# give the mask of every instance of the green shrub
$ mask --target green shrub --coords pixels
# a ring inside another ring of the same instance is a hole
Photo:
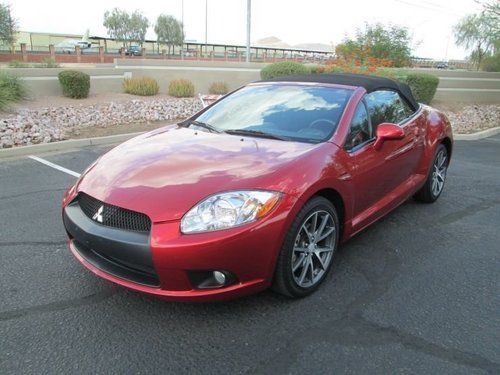
[[[195,88],[192,82],[188,80],[184,79],[175,79],[177,80],[172,80],[169,84],[168,89],[168,93],[170,96],[179,97],[193,97]]]
[[[263,68],[260,73],[262,79],[270,79],[281,76],[292,75],[310,74],[310,69],[303,64],[295,62],[286,61],[270,64]]]
[[[63,90],[63,95],[68,97],[75,98],[85,98],[88,96],[90,87],[90,76],[82,72],[70,70],[66,70],[68,71],[63,71],[58,74],[58,78]]]
[[[4,110],[8,108],[10,104],[18,101],[22,99],[25,95],[25,87],[23,81],[18,77],[4,72],[0,72],[0,110]]]
[[[46,58],[44,58],[42,62],[38,64],[35,64],[34,67],[43,68],[58,68],[60,65],[56,62],[54,58],[48,57]]]
[[[420,103],[429,104],[432,100],[436,92],[439,82],[439,78],[433,75],[425,73],[408,73],[405,78],[400,79],[404,82],[408,84],[416,101]]]
[[[16,60],[12,60],[10,61],[9,61],[7,66],[10,68],[25,68],[30,67],[30,65],[22,61]]]
[[[223,95],[227,94],[229,90],[226,83],[224,82],[214,82],[210,85],[209,90],[209,94],[218,95]]]
[[[152,96],[157,94],[159,90],[159,86],[156,80],[152,78],[148,77],[141,77],[139,78],[132,78],[128,79],[128,78],[123,81],[123,88],[125,92],[131,94],[135,95],[148,96]]]
[[[314,74],[321,74],[326,72],[326,68],[325,65],[317,64],[312,64],[307,66],[308,70],[309,68],[309,73]]]
[[[483,71],[492,72],[500,72],[500,53],[494,54],[496,55],[486,57],[481,64],[481,68]]]

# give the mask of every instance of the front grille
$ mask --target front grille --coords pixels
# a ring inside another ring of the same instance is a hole
[[[151,221],[147,215],[119,207],[105,203],[84,193],[79,193],[78,200],[81,209],[85,214],[88,217],[98,223],[103,225],[120,229],[144,232],[149,232],[151,228]]]

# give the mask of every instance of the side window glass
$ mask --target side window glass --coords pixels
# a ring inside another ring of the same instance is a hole
[[[365,142],[373,138],[373,133],[372,128],[369,121],[368,114],[366,110],[365,106],[361,101],[357,107],[352,120],[350,126],[349,132],[345,144],[345,149],[350,150],[356,146]]]
[[[400,95],[398,95],[399,99],[403,106],[404,116],[405,119],[411,117],[415,112],[406,101],[402,99]]]
[[[380,90],[371,93],[365,96],[365,97],[373,127],[375,128],[381,123],[386,122],[398,124],[407,118],[411,116],[413,112],[406,102],[403,100],[397,92],[384,90]]]

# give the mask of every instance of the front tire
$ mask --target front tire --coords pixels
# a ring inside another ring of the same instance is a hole
[[[426,203],[432,203],[436,201],[442,193],[445,183],[448,164],[448,152],[446,148],[443,144],[440,144],[437,149],[428,177],[424,185],[414,196],[416,200]]]
[[[320,285],[330,271],[333,261],[333,257],[338,247],[340,231],[339,220],[335,207],[330,201],[322,197],[314,197],[304,205],[293,222],[286,236],[276,265],[273,290],[289,297],[298,298],[306,296],[314,292]]]

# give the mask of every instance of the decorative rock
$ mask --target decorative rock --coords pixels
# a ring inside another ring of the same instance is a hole
[[[468,105],[470,106],[465,106],[460,110],[456,112],[444,111],[451,123],[455,133],[472,133],[494,127],[500,126],[500,105]]]
[[[0,148],[6,148],[34,143],[47,143],[67,138],[66,134],[75,130],[95,126],[104,127],[119,126],[124,124],[139,123],[177,119],[183,119],[199,111],[202,107],[200,101],[196,98],[162,98],[158,99],[146,100],[133,99],[129,101],[104,103],[86,106],[82,105],[32,109],[20,109],[16,113],[0,118]]]
[[[198,98],[155,98],[147,100],[132,99],[128,101],[103,103],[85,106],[81,105],[31,109],[20,109],[14,114],[0,114],[0,144],[0,148],[7,148],[35,143],[47,143],[67,138],[66,134],[77,131],[84,128],[96,126],[105,128],[134,123],[146,123],[186,118],[203,108]],[[500,126],[500,105],[469,105],[462,108],[458,111],[445,111],[456,133],[470,133],[493,127]]]

